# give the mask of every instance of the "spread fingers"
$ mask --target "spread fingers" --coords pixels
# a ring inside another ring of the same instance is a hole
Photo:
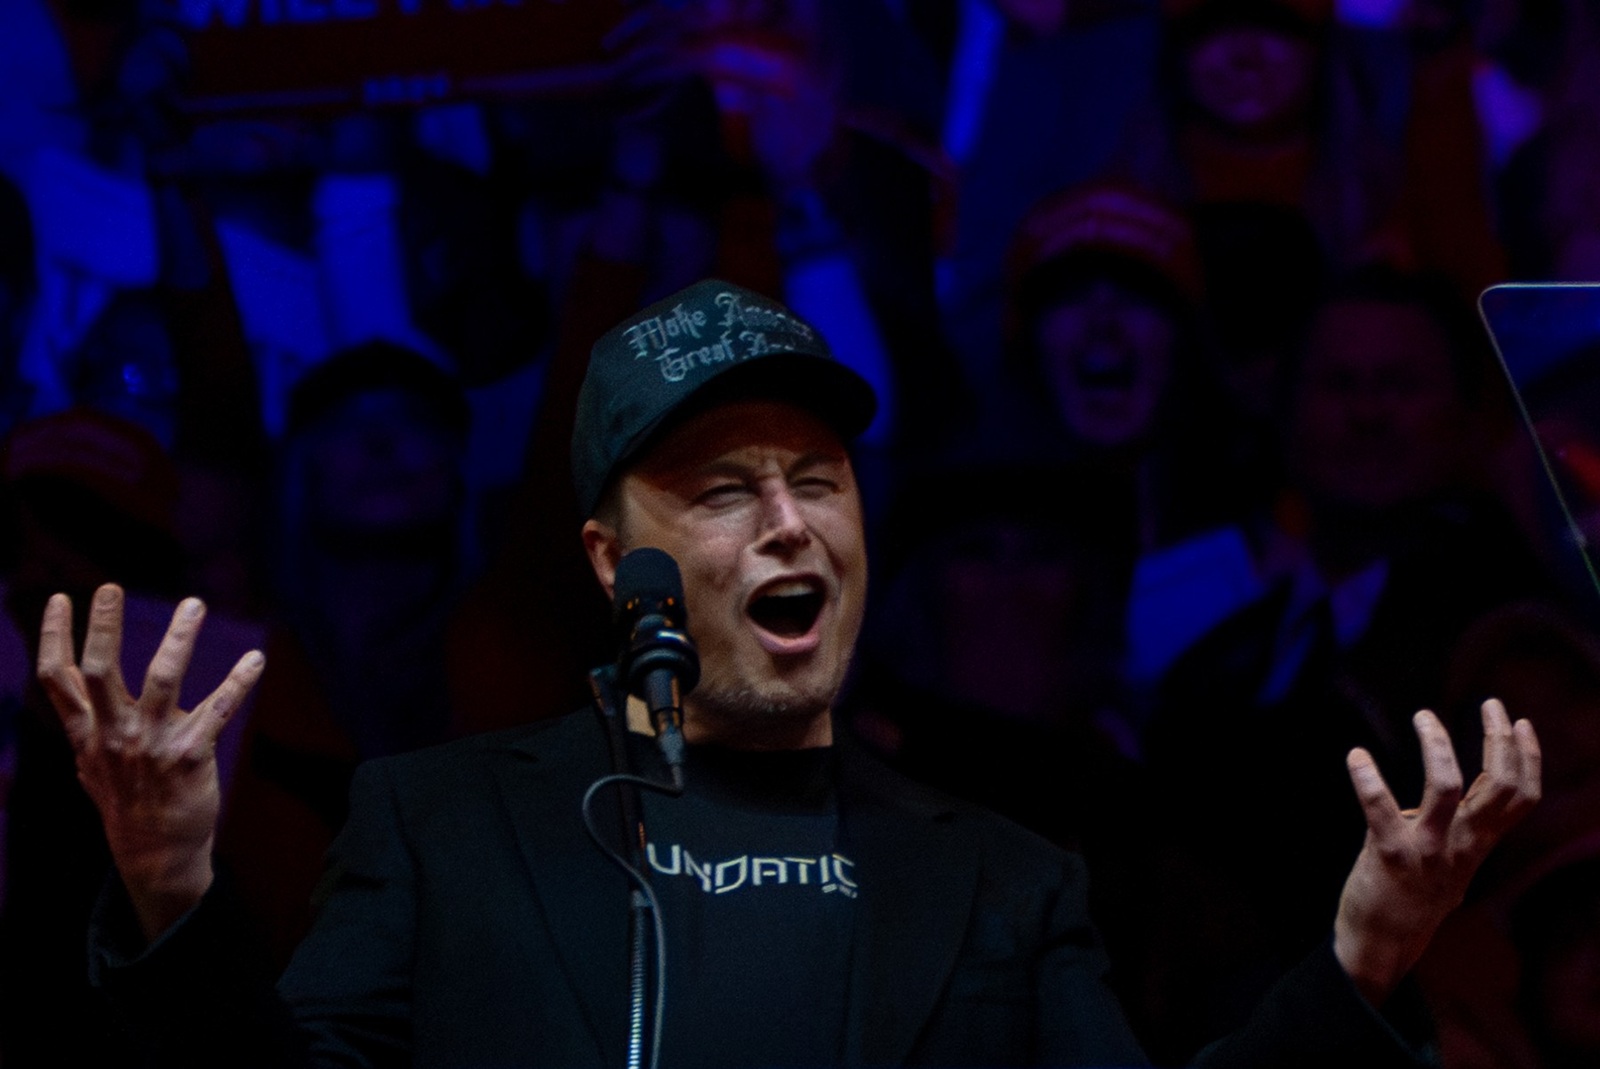
[[[75,662],[72,628],[72,605],[69,597],[58,593],[49,598],[42,617],[37,665],[37,676],[56,710],[69,737],[76,746],[94,729],[93,710],[84,680]]]
[[[176,609],[162,641],[148,667],[138,704],[148,718],[162,715],[177,704],[183,679],[188,667],[204,617],[204,605],[198,598],[186,598]]]
[[[1423,798],[1419,810],[1421,826],[1441,839],[1448,834],[1461,798],[1463,779],[1448,733],[1436,715],[1426,709],[1415,714],[1414,724],[1422,751],[1425,779]]]
[[[1363,748],[1352,749],[1346,759],[1350,777],[1370,830],[1379,840],[1387,840],[1399,834],[1404,822],[1400,809],[1370,753]]]
[[[223,682],[190,714],[183,733],[183,748],[197,751],[214,746],[218,737],[228,722],[241,706],[259,679],[265,666],[265,658],[259,651],[253,650],[239,659]]]
[[[121,734],[137,731],[136,711],[129,700],[120,667],[124,596],[122,590],[114,584],[105,584],[96,590],[91,603],[88,628],[81,664],[82,677],[102,730],[113,728]]]

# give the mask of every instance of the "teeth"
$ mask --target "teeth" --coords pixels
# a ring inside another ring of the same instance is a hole
[[[804,580],[792,580],[778,583],[763,592],[763,596],[772,597],[788,597],[809,595],[814,592],[814,585]]]

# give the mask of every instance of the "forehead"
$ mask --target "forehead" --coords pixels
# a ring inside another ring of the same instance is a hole
[[[1340,300],[1323,308],[1315,319],[1307,354],[1308,361],[1316,365],[1360,366],[1400,362],[1413,366],[1424,365],[1430,370],[1448,371],[1450,343],[1443,330],[1426,310],[1410,304],[1371,300]]]
[[[774,400],[746,400],[721,403],[696,413],[671,426],[634,464],[631,473],[653,481],[693,475],[710,466],[754,464],[776,461],[786,466],[801,459],[848,464],[848,449],[839,435],[828,423],[800,406]]]

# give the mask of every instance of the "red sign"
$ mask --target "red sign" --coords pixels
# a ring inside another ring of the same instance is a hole
[[[622,19],[624,0],[181,0],[176,6],[191,52],[192,76],[185,93],[191,109],[203,113],[273,110],[342,109],[477,97],[547,95],[589,91],[604,85],[610,67],[602,39]]]

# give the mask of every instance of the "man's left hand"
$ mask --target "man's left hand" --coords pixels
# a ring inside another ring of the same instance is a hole
[[[1358,747],[1346,758],[1349,772],[1367,821],[1366,841],[1344,886],[1335,923],[1334,953],[1368,1002],[1379,1006],[1420,958],[1441,922],[1463,899],[1475,871],[1506,831],[1531,810],[1541,794],[1541,755],[1532,724],[1524,718],[1512,725],[1501,702],[1492,698],[1483,704],[1483,770],[1463,795],[1463,779],[1448,733],[1433,712],[1421,711],[1413,719],[1422,750],[1426,780],[1419,808],[1401,811],[1369,752]]]

